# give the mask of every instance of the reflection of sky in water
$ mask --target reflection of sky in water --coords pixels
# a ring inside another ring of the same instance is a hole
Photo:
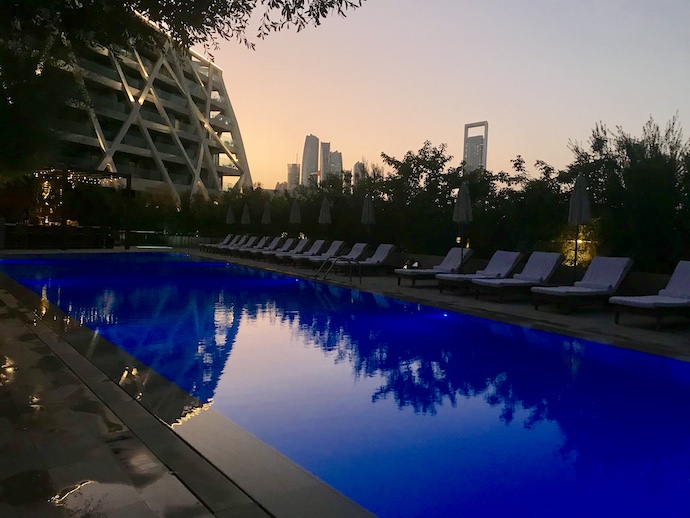
[[[0,260],[0,268],[204,401],[212,400],[214,408],[380,516],[490,516],[498,514],[540,516],[618,516],[683,515],[690,482],[689,365],[624,350],[295,279],[174,255],[164,262],[157,254],[128,255],[106,265],[106,257],[99,255],[67,260]]]

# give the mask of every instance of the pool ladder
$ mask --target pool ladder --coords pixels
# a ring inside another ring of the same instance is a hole
[[[343,262],[348,264],[349,270],[349,279],[352,283],[352,268],[353,264],[357,264],[359,267],[359,280],[361,285],[361,278],[362,280],[361,271],[361,266],[358,261],[343,256],[325,260],[319,268],[313,278],[318,278],[320,273],[326,264],[330,262],[330,265],[327,269],[324,275],[322,280],[325,280],[328,275],[336,264],[338,261]]]

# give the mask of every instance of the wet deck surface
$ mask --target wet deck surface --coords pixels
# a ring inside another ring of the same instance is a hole
[[[182,423],[176,422],[176,407],[195,404],[186,394],[88,330],[70,324],[62,313],[50,307],[44,315],[37,306],[37,297],[4,278],[0,284],[0,440],[4,453],[0,459],[0,516],[37,517],[87,516],[98,517],[169,516],[173,517],[366,516],[367,513],[207,407]],[[547,306],[536,312],[526,299],[500,303],[490,297],[475,298],[454,293],[439,293],[432,280],[398,286],[394,276],[377,275],[351,279],[346,275],[329,275],[328,282],[497,320],[527,326],[683,360],[690,361],[690,320],[670,317],[661,332],[655,331],[652,317],[624,316],[621,325],[614,325],[612,311],[594,307],[564,313]],[[315,271],[206,254],[199,255],[311,278]]]

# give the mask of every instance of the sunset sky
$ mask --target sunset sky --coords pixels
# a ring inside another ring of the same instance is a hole
[[[511,159],[521,153],[531,171],[537,158],[560,168],[571,162],[568,140],[586,141],[595,123],[601,121],[613,130],[617,125],[637,136],[650,115],[663,126],[676,112],[684,128],[690,128],[690,5],[687,0],[630,1],[626,0],[536,0],[528,1],[494,0],[487,2],[456,0],[369,0],[346,18],[333,17],[319,27],[273,34],[250,51],[235,41],[224,42],[214,54],[216,62],[224,69],[224,78],[242,133],[253,180],[270,189],[286,178],[287,164],[301,159],[305,135],[311,133],[343,153],[343,167],[349,170],[358,159],[381,164],[381,152],[400,158],[409,150],[418,151],[426,139],[437,145],[445,142],[456,166],[462,161],[464,123],[485,120],[489,121],[488,170],[509,170]]]

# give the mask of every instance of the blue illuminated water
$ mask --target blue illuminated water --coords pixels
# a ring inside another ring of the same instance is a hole
[[[690,364],[298,279],[186,256],[147,253],[48,256],[0,259],[0,270],[32,289],[189,392],[217,410],[379,516],[687,516],[690,491]]]

